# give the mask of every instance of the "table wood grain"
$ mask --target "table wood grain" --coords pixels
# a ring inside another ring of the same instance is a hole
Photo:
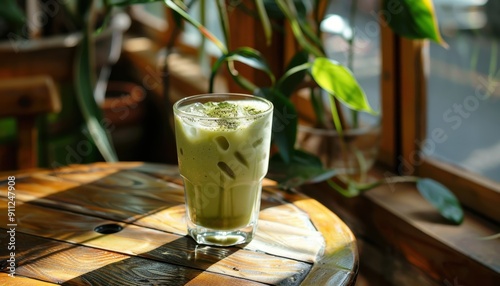
[[[187,235],[182,181],[176,166],[146,163],[103,163],[74,165],[53,170],[39,170],[21,174],[6,174],[15,176],[15,278],[9,277],[9,259],[12,251],[7,248],[10,239],[8,215],[7,176],[0,176],[0,285],[49,285],[54,284],[77,285],[353,285],[357,276],[358,258],[355,238],[347,226],[332,212],[315,200],[297,192],[286,192],[275,187],[270,181],[266,181],[262,196],[261,208],[256,236],[250,243],[233,247],[215,247],[197,244]],[[119,232],[103,233],[102,229]]]

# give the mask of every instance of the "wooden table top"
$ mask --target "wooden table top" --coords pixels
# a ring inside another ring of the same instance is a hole
[[[11,174],[0,178],[0,270],[0,285],[50,285],[54,284],[81,285],[354,285],[358,268],[358,256],[355,238],[347,226],[333,213],[315,200],[298,193],[285,192],[271,186],[264,187],[256,237],[250,243],[234,247],[214,247],[197,244],[187,235],[185,221],[184,194],[177,166],[140,163],[96,163],[88,165],[76,165],[55,170],[43,170],[22,174]],[[12,187],[10,195],[7,191],[9,183]],[[15,278],[9,277],[14,272]]]

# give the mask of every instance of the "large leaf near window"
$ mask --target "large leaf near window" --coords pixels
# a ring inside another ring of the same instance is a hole
[[[316,58],[313,63],[312,70],[311,72],[314,79],[318,84],[322,88],[331,94],[333,94],[338,100],[351,109],[359,111],[363,111],[374,114],[375,112],[370,106],[368,101],[364,92],[351,72],[344,66],[326,58]]]
[[[384,0],[383,3],[382,10],[388,24],[394,32],[403,37],[414,39],[431,39],[442,45],[446,45],[442,39],[440,34],[432,0]]]

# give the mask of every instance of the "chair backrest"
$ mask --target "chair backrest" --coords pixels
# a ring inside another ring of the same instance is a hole
[[[17,121],[17,132],[18,136],[17,147],[17,169],[25,169],[37,167],[38,156],[37,143],[37,139],[38,133],[35,124],[35,120],[38,115],[55,112],[59,112],[61,108],[61,102],[59,93],[51,77],[47,76],[37,76],[33,77],[5,79],[0,79],[0,117],[14,117]]]

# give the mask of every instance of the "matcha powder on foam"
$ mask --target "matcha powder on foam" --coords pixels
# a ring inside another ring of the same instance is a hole
[[[242,104],[244,102],[236,102],[225,101],[219,102],[196,103],[186,108],[186,111],[195,115],[213,118],[224,119],[233,119],[241,117],[258,115],[266,110],[267,106],[258,101],[246,102]],[[217,120],[218,128],[235,130],[239,126],[238,122],[234,120]]]

